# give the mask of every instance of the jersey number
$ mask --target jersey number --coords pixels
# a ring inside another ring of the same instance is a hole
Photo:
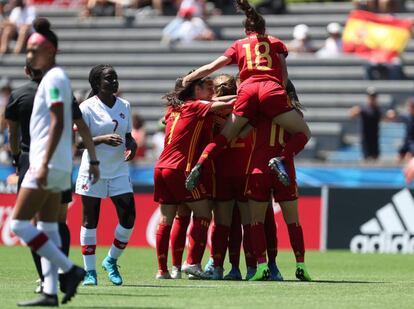
[[[261,71],[267,71],[271,69],[272,67],[272,59],[269,53],[270,53],[270,46],[268,42],[259,42],[254,45],[255,57],[255,68]],[[251,45],[252,44],[248,43],[242,45],[245,50],[246,55],[247,67],[249,71],[253,70],[253,66],[251,50]],[[260,64],[261,60],[262,59],[266,59],[267,63],[265,66]],[[261,52],[260,49],[263,45],[264,47],[264,52]]]
[[[175,118],[174,119],[169,133],[168,136],[167,144],[170,144],[172,140],[174,130],[179,119],[180,115],[181,114],[177,112],[173,112],[172,114],[171,112],[171,117]]]
[[[119,124],[119,122],[117,120],[113,119],[112,121],[115,125],[113,131],[114,132],[115,132]]]

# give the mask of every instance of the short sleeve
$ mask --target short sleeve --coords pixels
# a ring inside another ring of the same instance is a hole
[[[20,9],[16,7],[17,8],[13,8],[9,16],[9,21],[15,23],[18,21],[21,10]]]
[[[25,19],[25,24],[32,24],[36,17],[36,12],[35,8],[31,6],[32,7],[28,7],[27,12],[26,21]]]
[[[18,114],[18,100],[19,99],[15,98],[15,94],[12,92],[9,98],[8,104],[6,105],[5,112],[5,118],[9,120],[16,121],[20,120],[19,119]]]
[[[86,103],[83,103],[79,105],[80,111],[81,109],[82,117],[83,119],[86,124],[90,129],[91,127],[90,114],[89,109],[86,105]]]
[[[286,58],[288,55],[288,49],[286,45],[286,44],[279,40],[276,43],[276,45],[278,53],[285,55]]]
[[[210,110],[212,105],[213,105],[213,102],[207,101],[195,101],[189,104],[192,104],[189,106],[191,111],[191,115],[194,117],[200,118],[204,118]]]
[[[75,97],[73,97],[72,106],[72,114],[73,120],[78,120],[82,118],[82,113],[80,109],[77,101]]]
[[[48,76],[48,79],[45,81],[44,88],[46,99],[46,103],[49,108],[56,104],[63,104],[64,102],[62,95],[63,97],[63,90],[64,88],[62,79],[57,77],[58,76]]]
[[[228,64],[236,64],[237,62],[237,42],[234,42],[224,53],[223,55],[226,57],[231,59],[231,62]]]
[[[126,132],[129,133],[133,132],[132,131],[132,116],[130,104],[127,104],[128,116],[128,121],[127,128]]]

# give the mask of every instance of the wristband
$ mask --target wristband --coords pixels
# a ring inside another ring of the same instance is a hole
[[[89,162],[91,166],[92,165],[99,165],[100,163],[100,161],[98,160],[94,160],[96,161],[91,161]]]

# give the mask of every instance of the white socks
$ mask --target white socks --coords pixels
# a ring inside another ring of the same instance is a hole
[[[81,243],[83,259],[84,263],[84,267],[86,271],[92,270],[96,270],[96,257],[95,253],[96,247],[96,229],[88,229],[82,226],[81,228],[80,237],[80,243]]]
[[[108,253],[108,256],[115,259],[118,259],[123,252],[126,247],[132,233],[133,232],[133,228],[129,229],[127,229],[118,224],[115,230],[115,238],[113,243]]]

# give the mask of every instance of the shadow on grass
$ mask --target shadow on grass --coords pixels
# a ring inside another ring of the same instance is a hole
[[[115,293],[101,292],[85,292],[83,291],[76,294],[81,295],[86,295],[90,296],[94,295],[99,296],[111,296],[128,297],[155,297],[155,295],[148,295],[130,294]],[[170,295],[158,295],[157,293],[156,297],[166,297]]]
[[[294,282],[302,284],[303,283],[319,283],[338,284],[385,284],[389,282],[377,281],[362,281],[342,280],[312,280],[311,282],[307,282],[295,280],[284,280],[284,282]]]
[[[183,285],[175,286],[159,285],[139,284],[131,284],[127,285],[127,284],[122,285],[126,287],[149,288],[159,288],[176,289],[180,289],[187,288],[185,289],[191,288],[195,289],[202,288],[202,289],[209,288],[213,288],[213,289],[217,288],[217,286],[201,285],[198,286],[194,285]]]

